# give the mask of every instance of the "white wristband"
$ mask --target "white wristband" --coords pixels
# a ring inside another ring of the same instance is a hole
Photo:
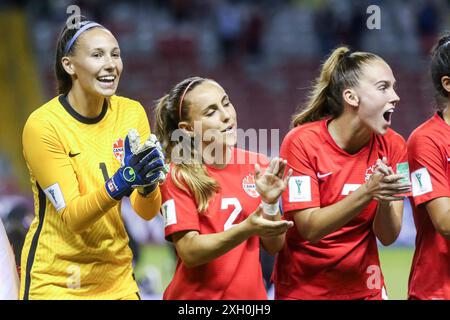
[[[270,204],[266,203],[262,200],[261,202],[264,213],[271,216],[275,216],[278,212],[278,202],[273,204]]]

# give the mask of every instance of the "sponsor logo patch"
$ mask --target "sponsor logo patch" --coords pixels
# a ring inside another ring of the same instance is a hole
[[[69,157],[72,158],[80,154],[80,152],[74,152],[70,151],[69,153]]]
[[[317,172],[317,175],[318,179],[324,179],[326,177],[331,175],[332,173],[333,172],[329,172],[321,174],[320,172]]]
[[[128,182],[134,182],[136,177],[136,175],[134,169],[131,167],[125,167],[123,171],[123,175],[124,179]]]

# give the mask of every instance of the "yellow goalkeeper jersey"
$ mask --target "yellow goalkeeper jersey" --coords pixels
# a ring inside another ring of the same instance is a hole
[[[120,202],[113,202],[104,188],[105,181],[119,169],[124,155],[124,141],[129,130],[134,127],[140,133],[142,142],[149,136],[150,130],[145,110],[137,101],[117,96],[106,99],[101,114],[96,118],[86,118],[77,113],[70,105],[64,94],[48,102],[33,112],[26,122],[23,133],[23,152],[30,174],[35,206],[35,217],[27,234],[21,258],[21,279],[20,298],[25,299],[120,299],[138,293],[138,288],[135,282],[132,267],[132,254],[128,244],[129,240],[122,220]],[[158,212],[161,202],[159,187],[146,198],[134,191],[131,197],[133,208],[142,216],[152,217]],[[101,217],[82,230],[75,230],[71,223],[94,209],[101,213]],[[105,207],[104,202],[113,203]]]

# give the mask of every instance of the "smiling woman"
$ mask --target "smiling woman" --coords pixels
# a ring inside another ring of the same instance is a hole
[[[165,178],[164,158],[155,136],[151,134],[145,111],[139,102],[115,95],[123,67],[119,45],[113,34],[100,24],[83,19],[78,28],[69,29],[66,25],[60,35],[57,45],[55,69],[59,95],[40,107],[29,116],[23,131],[23,152],[29,171],[35,202],[35,217],[26,238],[22,254],[22,271],[20,297],[24,299],[139,299],[138,289],[133,275],[131,250],[128,246],[128,239],[121,216],[120,200],[125,196],[129,196],[134,210],[142,217],[148,220],[154,217],[159,211],[161,199],[158,183]],[[140,135],[147,139],[142,147],[140,144]]]
[[[234,147],[236,141],[237,113],[224,89],[215,81],[198,77],[186,79],[175,86],[160,100],[155,112],[157,123],[156,133],[161,140],[171,166],[170,173],[166,182],[160,186],[163,200],[162,211],[165,218],[165,237],[174,243],[178,257],[175,274],[164,294],[164,299],[267,299],[260,262],[260,244],[273,255],[283,246],[285,231],[292,226],[292,222],[282,221],[278,208],[278,198],[286,187],[290,172],[285,176],[286,161],[279,158],[272,159],[268,168],[264,157]],[[181,142],[172,139],[174,131],[181,131],[192,146],[187,157],[178,162],[176,153],[172,152]],[[197,137],[202,143],[194,144]],[[241,164],[238,159],[246,159]],[[209,148],[216,152],[208,153]]]
[[[101,113],[104,97],[112,96],[116,91],[123,68],[123,63],[121,59],[119,46],[117,41],[110,31],[109,31],[99,24],[90,21],[82,26],[64,46],[64,41],[60,41],[57,50],[55,66],[56,73],[58,80],[58,90],[60,94],[67,94],[68,101],[72,103],[74,109],[83,116],[88,117],[96,117]],[[70,34],[70,29],[63,33],[67,38]],[[81,101],[75,101],[77,99]]]

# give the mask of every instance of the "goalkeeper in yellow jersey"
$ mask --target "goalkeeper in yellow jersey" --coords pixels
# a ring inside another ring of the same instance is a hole
[[[158,213],[161,201],[158,183],[165,178],[164,158],[156,138],[151,134],[145,110],[139,102],[115,95],[123,67],[118,42],[109,30],[96,23],[83,19],[76,28],[63,28],[57,43],[55,67],[59,95],[33,112],[28,119],[23,130],[23,152],[29,170],[35,204],[35,218],[26,237],[21,260],[22,269],[20,299],[138,299],[139,295],[132,268],[132,255],[120,211],[120,201],[123,196],[129,196],[134,209],[143,219],[150,220]],[[146,140],[141,146],[140,137]]]

